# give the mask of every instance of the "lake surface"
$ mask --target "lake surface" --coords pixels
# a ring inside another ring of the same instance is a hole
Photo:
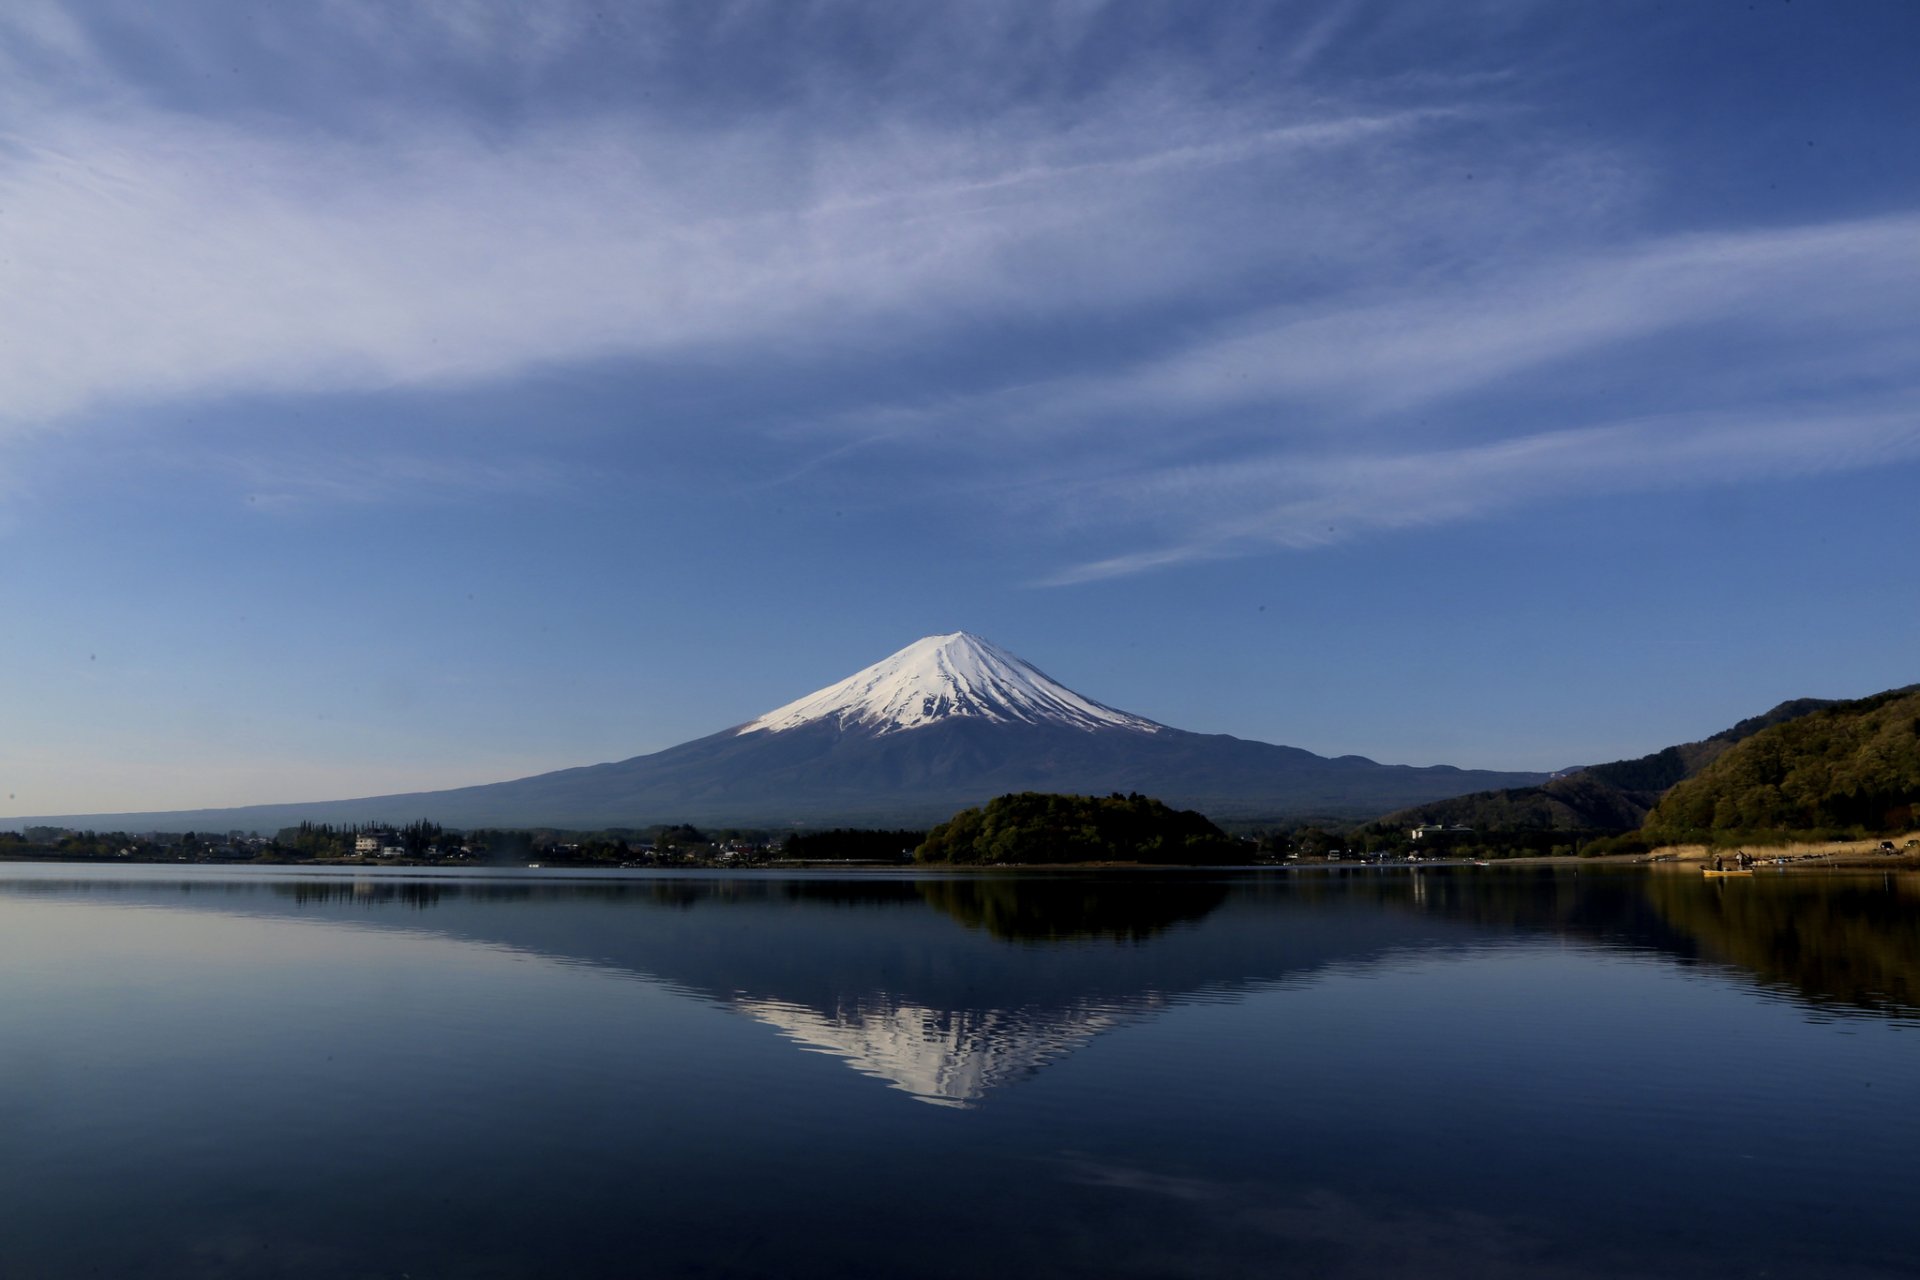
[[[1920,1274],[1920,879],[1888,875],[1762,876],[1747,880],[1579,868],[980,877],[358,872],[0,865],[0,1275],[30,1277],[1008,1276],[1907,1276]]]

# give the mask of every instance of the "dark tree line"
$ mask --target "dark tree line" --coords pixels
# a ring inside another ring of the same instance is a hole
[[[359,836],[369,834],[380,836],[383,846],[399,847],[407,857],[420,857],[442,847],[450,834],[439,824],[423,819],[401,826],[378,822],[339,825],[303,821],[298,826],[280,829],[273,841],[273,851],[283,856],[305,860],[353,856]]]
[[[1232,839],[1199,812],[1172,809],[1159,800],[1135,794],[1094,797],[1029,792],[1000,796],[983,807],[966,809],[932,830],[915,854],[922,863],[1001,865],[1113,861],[1192,865],[1248,862],[1253,858],[1253,845]]]
[[[1752,736],[1667,793],[1646,820],[1646,835],[1671,841],[1709,838],[1722,833],[1857,832],[1870,834],[1903,831],[1913,827],[1920,804],[1920,691],[1905,689],[1830,707]]]

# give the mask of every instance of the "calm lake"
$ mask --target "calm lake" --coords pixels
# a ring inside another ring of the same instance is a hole
[[[1479,868],[1007,877],[394,873],[0,865],[0,1275],[36,1277],[951,1276],[1883,1276],[1920,1274],[1920,879],[1865,873],[1722,880],[1633,870]]]

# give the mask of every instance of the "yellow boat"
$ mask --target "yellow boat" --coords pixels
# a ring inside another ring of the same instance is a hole
[[[1752,868],[1723,869],[1703,868],[1703,875],[1708,878],[1721,877],[1750,877],[1754,875]]]

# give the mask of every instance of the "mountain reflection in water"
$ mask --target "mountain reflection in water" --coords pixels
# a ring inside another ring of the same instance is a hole
[[[142,878],[62,876],[47,868],[0,882],[4,894],[76,894],[168,909],[319,918],[433,933],[631,973],[745,1015],[927,1103],[966,1107],[1070,1054],[1097,1036],[1197,1000],[1215,1000],[1416,949],[1461,951],[1543,935],[1730,970],[1823,1016],[1920,1017],[1920,941],[1913,876],[1764,876],[1730,886],[1687,875],[1560,868],[1268,873],[901,877],[655,876],[608,879],[150,874]]]
[[[1914,880],[1871,876],[1757,876],[1740,881],[1580,867],[1096,873],[788,875],[30,866],[0,864],[0,1253],[7,1278],[338,1276],[696,1275],[735,1280],[953,1280],[1012,1267],[1077,1280],[1286,1275],[1736,1279],[1765,1274],[1869,1280],[1913,1275],[1910,1221],[1920,1116],[1903,1104],[1916,1046]]]

